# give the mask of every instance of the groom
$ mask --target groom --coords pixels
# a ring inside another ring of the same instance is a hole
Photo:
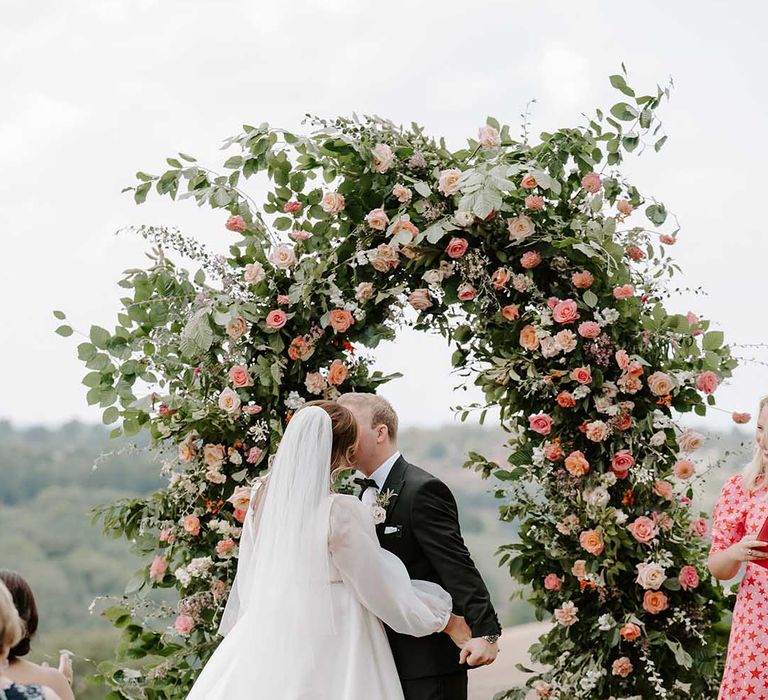
[[[355,467],[367,477],[361,481],[361,501],[372,508],[384,504],[387,517],[376,528],[381,545],[403,561],[412,579],[433,581],[451,593],[455,613],[465,618],[472,633],[459,652],[448,634],[435,634],[422,639],[387,631],[406,700],[467,700],[467,668],[493,663],[498,652],[497,642],[501,629],[487,589],[468,552],[460,531],[456,502],[448,487],[435,477],[404,459],[397,447],[398,418],[393,408],[384,398],[371,394],[343,394],[338,401],[353,413],[357,421],[359,437],[355,455]],[[385,505],[387,492],[392,493]]]

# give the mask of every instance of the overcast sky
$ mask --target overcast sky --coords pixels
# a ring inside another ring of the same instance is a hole
[[[455,146],[476,133],[488,113],[516,126],[527,102],[534,98],[533,132],[580,124],[581,114],[616,101],[606,77],[626,62],[632,85],[646,91],[673,76],[676,88],[662,115],[670,139],[661,153],[630,160],[624,169],[646,195],[656,196],[678,215],[683,229],[673,252],[685,270],[681,285],[706,288],[707,296],[674,300],[674,311],[696,311],[710,317],[732,342],[757,343],[765,340],[764,282],[768,249],[765,226],[764,166],[768,155],[765,134],[766,3],[760,2],[565,2],[350,0],[217,1],[199,0],[0,0],[0,167],[0,210],[2,335],[0,345],[0,416],[21,425],[100,419],[98,410],[87,407],[75,339],[55,336],[51,309],[64,309],[75,327],[86,331],[91,322],[111,327],[121,290],[115,285],[122,269],[144,265],[142,241],[114,231],[131,223],[172,224],[223,252],[229,239],[219,214],[154,197],[142,208],[120,192],[138,169],[158,173],[166,157],[182,150],[215,167],[224,160],[218,145],[247,121],[296,128],[307,111],[321,115],[376,113],[408,123],[414,119]],[[452,420],[450,408],[464,398],[451,394],[449,351],[441,338],[407,333],[377,353],[381,369],[407,374],[384,392],[395,402],[405,425],[434,425]],[[768,388],[766,367],[746,365],[718,395],[722,407],[749,411]]]

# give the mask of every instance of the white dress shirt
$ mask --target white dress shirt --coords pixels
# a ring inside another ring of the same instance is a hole
[[[371,506],[375,504],[380,492],[383,488],[386,481],[395,463],[402,454],[398,451],[392,455],[373,472],[370,477],[376,482],[378,489],[370,487],[363,492],[362,501],[364,505]]]

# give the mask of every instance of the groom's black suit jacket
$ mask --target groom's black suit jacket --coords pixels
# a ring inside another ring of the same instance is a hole
[[[393,553],[403,561],[412,579],[431,581],[440,585],[452,595],[454,612],[465,617],[474,637],[501,633],[501,628],[487,589],[464,543],[459,526],[457,505],[452,493],[444,483],[429,473],[409,463],[401,455],[393,466],[382,489],[382,493],[391,490],[394,494],[389,503],[385,522],[377,526],[377,534],[382,547]],[[446,633],[440,633],[421,638],[400,634],[386,628],[400,678],[406,680],[451,674],[467,669],[459,663],[459,650]]]

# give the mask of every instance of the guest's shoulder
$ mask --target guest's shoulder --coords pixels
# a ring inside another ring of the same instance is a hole
[[[69,688],[69,684],[64,675],[56,668],[36,665],[36,676],[40,685],[50,688],[60,696]]]
[[[748,494],[744,487],[743,479],[743,475],[740,473],[731,476],[727,479],[722,488],[720,498],[723,499],[738,499],[747,497]]]

